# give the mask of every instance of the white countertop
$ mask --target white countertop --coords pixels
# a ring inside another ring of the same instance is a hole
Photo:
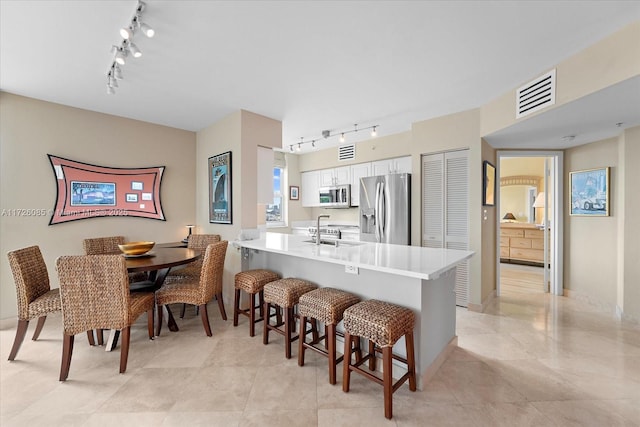
[[[338,264],[355,266],[361,268],[423,279],[434,279],[457,264],[473,256],[474,252],[448,249],[436,249],[413,246],[360,242],[339,242],[338,247],[327,245],[318,245],[308,242],[309,237],[296,235],[275,233],[267,233],[255,240],[235,241],[234,245],[252,249]]]

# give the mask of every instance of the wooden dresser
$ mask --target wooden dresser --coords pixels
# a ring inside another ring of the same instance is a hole
[[[500,256],[501,262],[519,262],[531,264],[543,265],[544,253],[544,232],[532,224],[522,223],[502,223],[500,230]]]

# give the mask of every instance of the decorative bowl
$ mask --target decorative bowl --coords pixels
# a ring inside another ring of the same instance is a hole
[[[119,249],[126,255],[141,255],[146,253],[154,247],[155,242],[149,241],[139,241],[137,242],[128,242],[124,244],[119,244]]]

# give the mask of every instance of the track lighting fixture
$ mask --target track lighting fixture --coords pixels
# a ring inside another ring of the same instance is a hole
[[[367,127],[359,129],[357,124],[354,124],[354,130],[339,131],[332,134],[330,130],[323,130],[321,134],[324,139],[327,139],[339,135],[339,142],[344,144],[345,140],[345,135],[350,133],[357,132],[360,130],[364,130],[371,129],[371,136],[376,138],[377,134],[377,129],[380,125],[374,125]],[[295,146],[295,151],[300,152],[302,148],[302,145],[310,143],[312,148],[316,148],[316,142],[318,142],[318,139],[313,139],[309,141],[304,141],[304,137],[300,137],[300,142],[296,144],[292,144],[288,147],[290,152],[294,152],[294,148]]]
[[[122,40],[119,46],[113,45],[112,52],[114,55],[112,62],[107,73],[107,94],[115,94],[115,88],[118,87],[117,80],[123,80],[122,70],[119,67],[125,64],[129,52],[134,58],[138,58],[142,56],[142,52],[132,40],[138,30],[150,38],[156,34],[152,27],[142,22],[142,13],[146,6],[145,2],[138,1],[133,17],[128,25],[120,29],[120,34]]]

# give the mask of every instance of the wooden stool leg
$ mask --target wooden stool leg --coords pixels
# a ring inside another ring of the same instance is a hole
[[[392,346],[387,346],[382,348],[383,354],[383,376],[384,398],[385,416],[388,420],[392,418],[392,395],[393,391],[392,374]]]
[[[93,346],[95,346],[94,331],[92,330],[88,330],[87,333],[88,340],[90,345]]]
[[[377,359],[375,353],[375,344],[373,341],[369,340],[368,347],[368,351],[370,356],[369,361],[369,370],[374,371],[376,370],[376,363]]]
[[[345,331],[344,336],[344,348],[343,371],[343,392],[349,392],[350,382],[350,377],[351,355],[351,349],[352,335]]]
[[[416,378],[415,365],[414,342],[413,331],[411,331],[405,335],[408,371],[409,373],[409,385],[411,391],[416,391]]]
[[[336,324],[329,324],[325,325],[328,342],[329,369],[329,381],[332,385],[336,384],[336,328]]]
[[[263,335],[263,344],[267,345],[269,341],[270,320],[270,316],[268,314],[264,320]],[[271,304],[265,301],[264,306],[264,310],[266,313],[270,313]]]
[[[235,289],[234,304],[234,311],[233,326],[238,326],[238,321],[240,302],[240,289]]]
[[[97,329],[96,332],[97,338],[97,342],[99,346],[102,346],[104,343],[104,338],[103,329]]]
[[[289,360],[291,357],[291,334],[292,336],[291,320],[293,316],[293,307],[289,307],[284,309],[284,322],[285,344],[285,357]]]
[[[306,328],[307,316],[300,316],[299,340],[298,359],[298,366],[304,366],[304,357],[305,349]]]
[[[223,297],[222,293],[220,293],[216,295],[217,303],[218,301],[219,308],[221,315],[222,319],[226,321],[227,319],[227,317],[224,305]]]
[[[265,291],[261,290],[258,293],[259,302],[260,312],[260,317],[263,318],[265,314],[263,310],[264,298],[264,292]]]
[[[63,335],[63,347],[61,367],[60,375],[59,380],[64,381],[67,379],[69,372],[72,355],[74,342],[74,335]]]
[[[250,320],[249,324],[250,330],[250,337],[253,337],[255,334],[255,300],[256,294],[249,294],[250,296],[250,305],[249,310]],[[260,312],[262,313],[263,312],[262,301],[260,307]]]

